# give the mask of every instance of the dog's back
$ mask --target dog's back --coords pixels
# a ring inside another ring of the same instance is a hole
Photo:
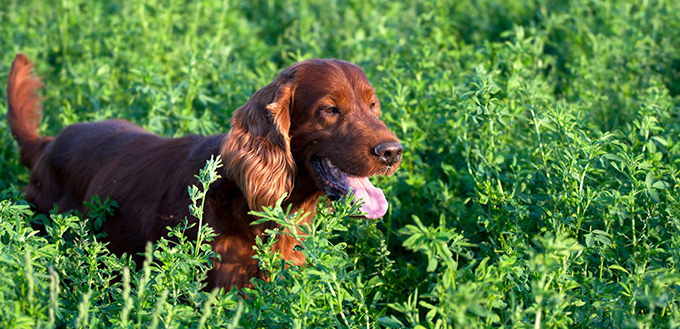
[[[28,156],[33,158],[31,169],[31,180],[25,190],[27,200],[33,203],[40,214],[53,209],[55,202],[61,212],[76,209],[84,213],[88,210],[83,208],[82,201],[89,199],[92,182],[118,157],[127,150],[134,149],[136,141],[139,145],[161,143],[163,139],[147,132],[134,125],[122,120],[108,120],[103,122],[80,123],[69,126],[53,138],[46,141],[41,147],[38,154]]]

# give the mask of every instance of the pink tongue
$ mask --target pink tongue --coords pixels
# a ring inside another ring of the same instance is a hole
[[[349,185],[355,196],[357,202],[362,198],[364,203],[361,207],[361,211],[367,213],[366,217],[372,219],[376,219],[385,215],[388,205],[387,201],[382,190],[373,186],[370,182],[367,177],[347,177]]]

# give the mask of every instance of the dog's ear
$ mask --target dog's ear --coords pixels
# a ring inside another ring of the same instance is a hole
[[[225,138],[221,150],[221,154],[227,175],[234,180],[245,196],[251,210],[261,210],[263,206],[273,206],[280,197],[286,192],[291,193],[297,168],[291,153],[289,131],[291,123],[290,113],[295,87],[292,76],[282,73],[274,82],[254,93],[248,102],[235,111],[231,121],[231,130]]]

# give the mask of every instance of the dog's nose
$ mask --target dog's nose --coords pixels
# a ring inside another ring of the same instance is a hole
[[[375,156],[377,157],[379,161],[388,166],[393,165],[399,162],[401,158],[403,152],[403,148],[399,142],[387,142],[376,145],[373,150]]]

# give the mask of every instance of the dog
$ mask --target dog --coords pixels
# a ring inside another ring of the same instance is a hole
[[[42,113],[42,100],[36,93],[43,83],[32,74],[33,65],[24,54],[18,54],[13,62],[7,84],[8,119],[12,134],[18,143],[22,163],[30,169],[30,181],[24,189],[26,199],[38,213],[47,214],[57,205],[59,211],[77,210],[87,215],[86,203],[94,196],[116,200],[120,206],[102,225],[109,251],[119,255],[126,253],[138,258],[148,241],[156,241],[167,234],[166,227],[180,224],[185,217],[194,220],[189,214],[188,186],[197,184],[196,174],[213,155],[220,156],[224,165],[222,176],[210,187],[205,200],[204,219],[218,235],[210,245],[220,257],[208,273],[207,288],[251,287],[250,278],[263,276],[255,259],[253,247],[256,236],[262,236],[271,223],[251,225],[258,218],[248,213],[272,206],[287,192],[284,206],[292,205],[290,210],[310,213],[300,225],[310,222],[321,195],[335,201],[351,192],[364,202],[361,211],[369,218],[380,218],[387,212],[388,204],[382,191],[369,182],[369,176],[394,174],[401,162],[403,149],[398,139],[379,118],[381,111],[380,103],[363,70],[354,64],[336,59],[316,59],[299,62],[282,71],[270,84],[255,92],[249,100],[234,112],[229,133],[212,136],[191,135],[181,138],[163,138],[124,120],[72,124],[53,137],[39,135],[38,128]],[[305,260],[301,252],[294,250],[295,239],[281,235],[274,245],[285,260],[302,266]]]

